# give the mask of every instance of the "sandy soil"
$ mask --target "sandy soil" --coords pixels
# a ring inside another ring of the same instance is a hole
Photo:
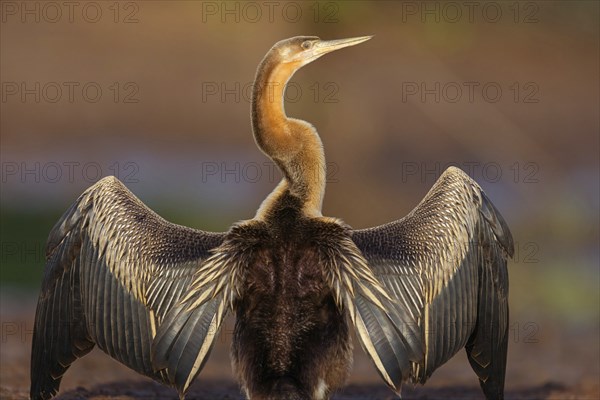
[[[597,400],[600,396],[597,345],[599,332],[592,330],[566,336],[548,328],[536,344],[517,340],[510,344],[509,363],[507,374],[507,399],[544,399],[553,400],[582,399]],[[64,377],[58,399],[64,400],[85,399],[103,400],[178,399],[175,391],[143,377],[116,362],[95,348],[90,354],[75,362]],[[33,317],[35,305],[33,299],[17,299],[3,294],[1,307],[2,335],[0,382],[0,399],[28,399],[29,379],[29,363]],[[484,399],[476,378],[462,351],[448,363],[438,370],[426,385],[414,387],[407,385],[403,390],[403,399]],[[230,318],[225,325],[207,365],[190,390],[187,398],[200,400],[243,399],[231,371],[228,353],[230,342],[230,330],[234,322]],[[354,368],[347,387],[335,394],[334,399],[339,400],[372,399],[397,399],[383,383],[362,351],[356,349]],[[551,327],[551,321],[545,325]]]

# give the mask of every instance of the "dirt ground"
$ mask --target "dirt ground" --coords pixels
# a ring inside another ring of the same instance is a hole
[[[560,327],[553,327],[548,321],[547,328],[537,342],[517,340],[510,344],[509,363],[507,372],[506,399],[538,399],[559,400],[576,399],[597,400],[600,396],[600,389],[598,373],[598,332],[593,329],[568,335],[560,334]],[[103,400],[178,399],[175,391],[141,376],[108,357],[95,348],[90,354],[75,362],[64,377],[58,399],[65,400],[86,399]],[[0,399],[28,399],[29,381],[29,363],[33,317],[35,305],[31,297],[22,298],[3,294],[1,307],[2,335],[0,382]],[[402,393],[404,399],[484,399],[476,378],[470,368],[465,355],[461,352],[437,371],[425,386],[406,385]],[[188,393],[187,398],[200,400],[243,399],[231,371],[228,352],[233,321],[230,317],[226,323],[208,363]],[[356,349],[354,367],[347,386],[335,394],[334,400],[379,399],[384,400],[397,398],[384,384],[369,361],[360,349]]]

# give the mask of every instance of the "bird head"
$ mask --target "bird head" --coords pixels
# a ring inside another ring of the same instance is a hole
[[[326,54],[343,48],[356,45],[368,40],[373,36],[366,36],[333,40],[322,40],[315,36],[298,36],[283,40],[275,44],[272,48],[270,52],[273,57],[275,62],[279,64],[286,64],[294,70],[296,70]]]

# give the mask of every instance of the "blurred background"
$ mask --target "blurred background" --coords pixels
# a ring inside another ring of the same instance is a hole
[[[453,164],[463,169],[481,185],[508,222],[516,242],[516,255],[509,265],[511,314],[507,388],[509,398],[598,398],[600,369],[599,226],[599,3],[587,1],[545,2],[215,2],[185,1],[71,2],[1,1],[1,254],[1,342],[0,397],[25,398],[28,392],[28,371],[35,304],[43,273],[45,240],[54,223],[82,191],[104,176],[115,175],[148,206],[170,221],[206,230],[225,231],[234,221],[251,218],[260,203],[281,178],[275,167],[255,146],[250,127],[250,94],[256,66],[274,42],[296,35],[316,35],[328,39],[375,34],[372,41],[328,55],[294,75],[286,93],[286,113],[313,123],[322,137],[328,163],[328,182],[323,214],[339,217],[355,228],[374,226],[402,217],[420,201],[444,169]],[[66,373],[62,388],[65,398],[132,398],[175,397],[95,350]],[[426,387],[407,388],[407,398],[484,398],[463,353],[436,372]],[[229,368],[228,349],[233,322],[229,319],[214,352],[193,391],[198,398],[240,398]],[[391,395],[358,347],[350,387],[336,398],[387,398]]]

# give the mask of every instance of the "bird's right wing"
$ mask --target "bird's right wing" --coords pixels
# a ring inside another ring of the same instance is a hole
[[[502,217],[476,183],[461,170],[451,167],[443,174],[420,204],[403,219],[374,228],[351,231],[352,239],[366,260],[370,268],[400,309],[402,315],[408,314],[418,326],[423,346],[423,352],[418,362],[413,363],[411,377],[414,382],[424,382],[435,370],[466,345],[469,361],[480,379],[482,388],[489,399],[502,398],[506,360],[508,319],[508,287],[507,258],[513,254],[513,238]],[[398,314],[395,309],[387,309],[388,315]]]
[[[374,362],[378,371],[386,383],[393,388],[400,388],[403,380],[408,379],[412,363],[418,362],[422,357],[423,348],[417,322],[403,307],[394,300],[379,281],[361,252],[348,234],[348,228],[340,221],[329,218],[324,218],[327,227],[316,232],[322,233],[314,239],[320,249],[320,262],[323,267],[325,280],[333,292],[334,298],[339,309],[347,314],[355,329],[361,346]]]
[[[204,232],[169,223],[148,208],[138,199],[116,178],[108,176],[86,190],[57,223],[51,232],[46,247],[47,259],[44,278],[36,312],[31,359],[31,399],[46,399],[52,397],[58,390],[62,376],[71,363],[91,350],[95,343],[108,354],[131,368],[150,377],[174,384],[166,371],[157,371],[151,360],[151,347],[158,329],[168,312],[174,308],[191,283],[205,261],[223,242],[225,234]],[[208,321],[218,313],[216,309],[206,306],[196,322],[197,328],[187,350],[211,344],[213,336],[208,337],[203,330]],[[229,270],[224,269],[204,280],[209,284],[203,291],[212,290],[212,283],[228,278]],[[196,293],[202,293],[204,288],[197,288]]]

